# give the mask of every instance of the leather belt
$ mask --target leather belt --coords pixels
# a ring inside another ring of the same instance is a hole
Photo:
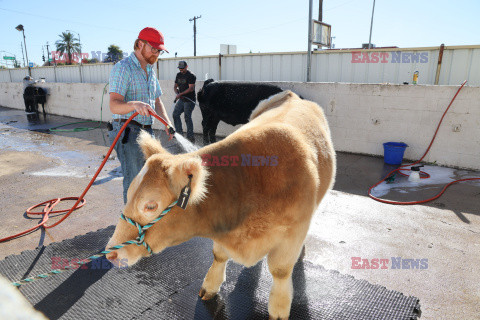
[[[152,125],[145,125],[141,124],[138,122],[134,120],[131,120],[129,123],[140,127],[144,129],[151,129],[152,127]],[[129,119],[113,119],[113,121],[118,122],[124,123]]]

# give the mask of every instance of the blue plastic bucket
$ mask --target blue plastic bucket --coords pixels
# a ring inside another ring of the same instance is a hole
[[[387,143],[383,143],[384,151],[384,160],[385,164],[398,165],[402,163],[405,150],[408,145],[402,142],[385,142]]]

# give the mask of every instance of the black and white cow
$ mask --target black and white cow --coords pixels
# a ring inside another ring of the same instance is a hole
[[[263,100],[282,91],[283,90],[274,85],[264,83],[225,81],[216,81],[210,79],[205,81],[202,89],[198,92],[197,97],[203,118],[202,123],[204,144],[216,142],[215,136],[217,127],[220,121],[233,125],[243,124],[247,123],[253,109]]]

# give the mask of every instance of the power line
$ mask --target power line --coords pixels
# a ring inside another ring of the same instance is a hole
[[[56,21],[65,22],[65,23],[82,25],[98,29],[109,29],[115,31],[125,32],[135,34],[137,34],[137,31],[128,30],[116,28],[114,28],[106,26],[100,26],[76,21],[57,18],[44,16],[42,15],[35,14],[14,10],[2,8],[0,8],[0,10],[20,14],[36,17],[48,20],[52,20]],[[168,35],[167,38],[176,39],[181,39],[183,40],[188,38],[175,36]],[[37,44],[36,46],[42,46],[41,44]]]
[[[133,33],[137,33],[131,30],[127,30],[109,27],[107,26],[103,26],[93,25],[81,22],[79,22],[71,20],[67,20],[56,18],[39,15],[30,13],[13,10],[10,9],[0,8],[0,10],[21,14],[37,17],[49,20],[54,20],[64,22],[71,24],[77,24],[95,28],[108,29],[116,31],[126,32]]]
[[[302,20],[303,22],[304,18],[300,18],[302,19],[298,19],[287,22],[266,27],[254,30],[244,32],[235,34],[230,34],[220,35],[208,36],[214,38],[227,37],[231,37],[243,35],[252,33],[256,33],[256,32],[270,29],[277,28],[277,27],[285,25],[294,23]]]
[[[356,1],[358,0],[351,0],[346,2],[345,2],[333,7],[328,8],[322,11],[329,11],[343,6],[352,2]]]

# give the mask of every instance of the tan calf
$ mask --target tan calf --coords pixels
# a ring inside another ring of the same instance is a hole
[[[232,259],[247,266],[253,266],[266,255],[273,279],[268,308],[270,319],[288,319],[293,294],[292,271],[302,249],[312,216],[324,195],[333,184],[336,164],[329,128],[322,110],[317,104],[300,98],[288,90],[261,102],[252,114],[250,122],[220,142],[210,145],[190,154],[173,155],[164,150],[159,143],[147,134],[142,134],[139,141],[147,160],[145,166],[132,183],[128,192],[128,200],[124,215],[143,225],[153,220],[172,202],[179,197],[181,190],[188,182],[188,176],[192,175],[192,193],[186,210],[176,207],[161,220],[147,230],[145,240],[155,253],[195,237],[206,237],[212,239],[214,260],[205,278],[199,294],[205,301],[216,295],[225,279],[226,260]],[[244,159],[248,155],[269,157],[278,159],[262,166],[224,161],[222,165],[208,166],[202,165],[202,159]],[[149,254],[143,246],[130,245],[108,255],[109,259],[127,259],[130,265]],[[135,227],[120,219],[108,247],[136,238],[138,233]]]

